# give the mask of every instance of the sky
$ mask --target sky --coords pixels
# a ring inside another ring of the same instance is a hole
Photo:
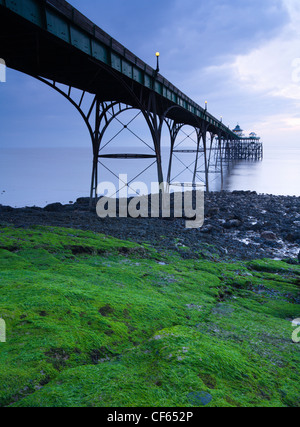
[[[144,61],[155,68],[156,63],[155,52],[160,51],[160,73],[201,106],[207,99],[209,112],[218,118],[223,117],[223,122],[233,128],[239,123],[246,133],[254,131],[260,135],[265,144],[290,144],[299,147],[300,117],[300,0],[154,0],[150,2],[143,0],[83,0],[70,0],[71,4]],[[56,92],[34,79],[13,70],[7,70],[7,82],[0,84],[0,147],[86,147],[90,142],[86,127],[74,107]]]

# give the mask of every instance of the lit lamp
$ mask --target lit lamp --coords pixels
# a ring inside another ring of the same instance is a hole
[[[208,106],[208,102],[206,100],[205,102],[205,110],[207,111]]]
[[[160,53],[158,52],[156,52],[157,62],[157,66],[156,71],[158,74],[159,70],[159,61]]]

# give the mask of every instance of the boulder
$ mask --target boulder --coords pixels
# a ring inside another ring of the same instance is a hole
[[[228,221],[224,224],[224,228],[229,229],[233,228],[237,228],[241,226],[242,224],[242,222],[238,219],[232,219]]]
[[[271,231],[265,231],[261,233],[261,237],[266,240],[269,241],[275,241],[279,239],[277,237],[276,234]]]
[[[79,198],[76,200],[76,204],[89,204],[90,199],[85,197],[81,197],[83,198]]]
[[[52,203],[54,204],[50,204],[45,207],[44,210],[48,212],[58,212],[62,211],[64,207],[63,206],[61,203]]]
[[[6,206],[0,205],[0,212],[3,213],[7,213],[12,212],[15,210],[12,207],[8,206]]]

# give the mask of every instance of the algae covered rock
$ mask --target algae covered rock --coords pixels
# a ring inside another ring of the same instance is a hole
[[[299,288],[300,266],[266,259],[248,262],[228,262],[218,259],[182,259],[177,252],[158,253],[153,247],[120,240],[94,232],[60,228],[34,226],[23,229],[4,225],[0,229],[0,316],[6,325],[6,343],[1,343],[0,362],[0,407],[68,407],[73,406],[94,407],[178,407],[299,406],[300,361],[299,344],[293,341],[293,320],[299,318]]]

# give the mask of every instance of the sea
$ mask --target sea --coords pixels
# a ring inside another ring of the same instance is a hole
[[[92,161],[92,152],[91,147],[77,148],[0,148],[0,204],[15,207],[37,206],[44,207],[49,204],[59,202],[63,204],[74,203],[79,197],[88,197],[90,192]],[[260,194],[268,194],[300,197],[300,145],[282,146],[269,144],[264,146],[264,159],[258,162],[248,161],[239,161],[224,165],[223,176],[223,188],[220,171],[216,168],[210,175],[210,191],[217,191],[223,190],[230,191],[238,190],[255,191]],[[112,182],[118,190],[119,184],[117,177],[121,174],[127,176],[128,182],[143,182],[151,190],[151,182],[157,182],[157,169],[153,159],[129,159],[125,160],[115,159],[105,159],[99,166],[99,182]],[[194,157],[186,152],[173,159],[172,178],[175,182],[191,182]],[[166,146],[163,150],[163,169],[167,172],[169,161],[169,150]],[[198,177],[200,185],[203,178],[200,163]]]

